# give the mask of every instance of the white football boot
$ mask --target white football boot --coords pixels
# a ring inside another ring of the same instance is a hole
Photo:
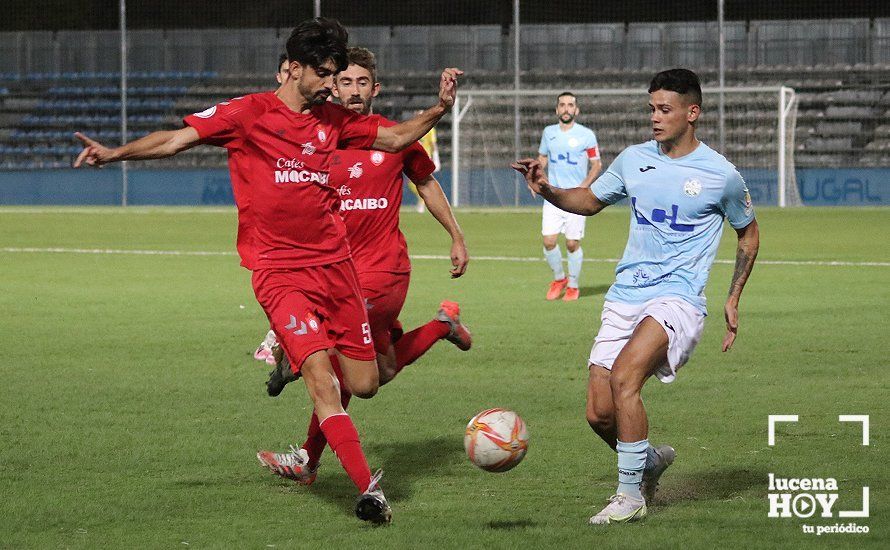
[[[645,500],[629,496],[622,493],[618,493],[609,498],[609,504],[601,511],[589,519],[589,524],[594,525],[601,525],[617,523],[625,523],[640,520],[646,516],[647,510]]]
[[[259,451],[256,456],[261,464],[269,469],[275,474],[281,477],[292,480],[303,485],[310,485],[316,480],[318,466],[310,470],[308,467],[309,456],[306,450],[301,448],[298,449],[291,445],[290,452],[278,453],[270,451]]]

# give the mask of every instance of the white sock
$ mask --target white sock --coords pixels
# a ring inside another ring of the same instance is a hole
[[[573,288],[578,288],[578,283],[583,261],[583,251],[580,247],[574,252],[568,253],[568,268],[569,276],[568,287]]]
[[[544,256],[553,273],[554,280],[560,280],[565,278],[565,272],[563,268],[563,263],[561,251],[558,245],[551,250],[544,249]]]

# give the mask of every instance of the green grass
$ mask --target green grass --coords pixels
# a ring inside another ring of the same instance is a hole
[[[615,455],[592,434],[584,419],[587,356],[614,266],[610,261],[585,263],[580,302],[567,304],[543,301],[549,273],[544,262],[475,260],[462,280],[448,280],[448,261],[415,259],[412,285],[402,320],[407,328],[429,320],[441,298],[459,299],[476,341],[468,354],[441,343],[369,401],[355,400],[351,409],[372,467],[385,467],[384,486],[395,512],[393,526],[374,529],[352,516],[354,489],[328,450],[316,484],[307,489],[275,478],[256,464],[255,450],[301,442],[311,407],[301,383],[274,400],[264,396],[265,371],[250,355],[268,326],[234,253],[234,210],[0,209],[0,247],[217,251],[217,256],[130,255],[0,251],[0,547],[196,547],[293,548],[730,547],[888,546],[888,438],[890,266],[757,265],[742,301],[740,334],[733,352],[721,355],[722,305],[733,266],[716,263],[708,290],[711,312],[701,345],[673,385],[650,382],[644,391],[653,442],[674,444],[678,454],[646,522],[621,528],[593,529],[585,523],[615,488]],[[814,209],[759,211],[763,260],[890,262],[890,211],[879,209]],[[532,446],[523,464],[507,474],[489,474],[471,467],[462,450],[463,426],[475,412],[494,405],[515,408],[529,424]],[[767,519],[767,472],[785,477],[835,477],[840,483],[839,509],[858,509],[860,485],[871,486],[871,519]],[[541,254],[537,211],[459,213],[473,256],[537,257]],[[617,258],[627,238],[627,210],[614,210],[587,221],[586,258]],[[430,217],[405,212],[402,223],[415,255],[448,254],[445,236]],[[840,522],[870,525],[869,535],[805,535],[799,526]],[[799,414],[800,424],[780,426],[777,447],[767,447],[767,414]],[[861,447],[858,425],[837,423],[837,414],[870,414],[871,446]],[[734,232],[728,228],[718,258],[734,258]]]

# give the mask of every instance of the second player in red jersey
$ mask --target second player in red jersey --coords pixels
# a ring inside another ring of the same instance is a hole
[[[336,184],[340,199],[340,213],[348,228],[348,237],[354,262],[360,271],[378,271],[396,273],[405,273],[411,270],[405,238],[399,228],[399,214],[402,201],[403,185],[403,173],[412,181],[423,181],[433,173],[435,166],[418,142],[403,151],[393,154],[375,150],[339,150],[334,152],[331,159],[331,180]],[[377,121],[380,126],[388,127],[396,124],[380,115],[370,115],[369,119]]]

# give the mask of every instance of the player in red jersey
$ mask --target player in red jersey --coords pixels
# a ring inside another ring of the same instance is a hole
[[[462,233],[439,183],[433,176],[435,166],[420,144],[416,143],[399,153],[394,154],[373,150],[338,150],[331,156],[331,184],[338,188],[341,200],[340,212],[346,224],[347,235],[366,304],[382,386],[442,339],[447,339],[463,350],[469,349],[472,343],[470,332],[460,323],[458,303],[445,301],[432,321],[403,335],[398,319],[407,294],[411,268],[404,236],[399,229],[399,211],[402,199],[403,173],[416,183],[418,191],[430,212],[451,236],[452,278],[461,277],[469,260]],[[372,112],[372,104],[380,89],[376,76],[375,55],[367,49],[353,47],[348,50],[349,66],[335,77],[334,95],[350,110],[379,120],[382,127],[396,124]],[[326,444],[325,436],[318,428],[317,418],[313,416],[304,446],[286,453],[265,452],[261,459],[274,473],[307,485],[315,481],[318,460]],[[272,372],[267,387],[270,395],[277,396],[288,382],[296,379],[284,358]],[[342,399],[345,408],[350,396],[344,392]]]
[[[381,385],[388,382],[405,366],[414,361],[440,339],[448,339],[463,351],[471,347],[471,336],[460,323],[458,304],[444,302],[437,318],[420,328],[402,335],[397,332],[397,343],[393,347],[393,330],[400,330],[397,319],[405,300],[411,268],[404,236],[399,229],[399,211],[401,206],[403,182],[402,172],[416,184],[421,198],[430,212],[448,233],[452,240],[450,256],[452,262],[451,277],[458,278],[465,272],[469,260],[463,235],[439,183],[433,175],[435,165],[418,142],[395,155],[379,151],[360,151],[338,150],[332,157],[331,177],[341,196],[341,212],[347,227],[347,234],[366,302],[378,359]],[[376,60],[373,53],[363,48],[349,48],[349,67],[336,76],[334,93],[343,105],[355,112],[377,118],[382,126],[391,126],[395,123],[373,113],[372,104],[380,89],[376,76]]]
[[[117,148],[108,148],[80,133],[75,134],[85,146],[73,165],[99,166],[116,161],[166,158],[202,143],[226,147],[238,217],[237,247],[244,267],[252,271],[253,289],[295,371],[300,371],[321,422],[319,426],[352,481],[361,493],[355,507],[358,518],[379,523],[390,522],[392,512],[378,484],[379,474],[372,477],[355,426],[341,405],[339,384],[328,350],[337,358],[345,386],[353,394],[366,399],[376,394],[379,378],[367,317],[345,235],[336,189],[329,185],[330,154],[337,148],[373,148],[395,153],[409,146],[427,132],[453,105],[460,70],[447,68],[441,75],[438,104],[413,119],[389,128],[380,127],[378,121],[326,101],[333,86],[333,75],[347,66],[347,31],[335,20],[320,18],[299,23],[288,40],[289,77],[276,91],[235,98],[185,118],[184,129],[156,132]]]

